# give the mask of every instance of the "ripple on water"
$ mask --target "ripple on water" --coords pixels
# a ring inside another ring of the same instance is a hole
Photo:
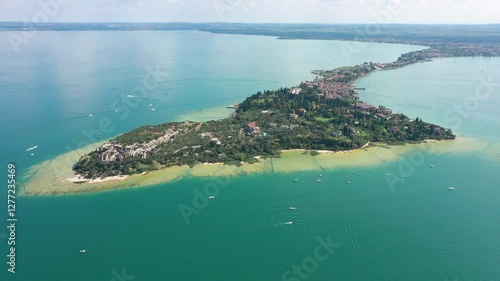
[[[491,161],[500,163],[500,143],[495,143],[497,144],[493,144],[486,148],[485,151],[487,159]]]

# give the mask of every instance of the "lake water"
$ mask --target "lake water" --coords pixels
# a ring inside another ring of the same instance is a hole
[[[357,83],[368,90],[360,95],[373,104],[381,103],[410,116],[456,128],[457,133],[488,143],[486,150],[467,153],[427,154],[403,181],[390,185],[385,173],[397,173],[408,158],[371,167],[279,174],[250,175],[233,178],[189,178],[164,185],[83,195],[18,198],[17,271],[15,275],[7,273],[5,227],[0,228],[1,276],[2,280],[155,280],[303,280],[415,280],[498,280],[500,276],[500,224],[500,184],[499,127],[494,105],[499,103],[499,91],[493,91],[459,123],[454,113],[445,113],[452,103],[460,103],[475,92],[480,76],[499,78],[500,59],[465,59],[438,60],[393,71],[376,73]],[[12,161],[18,165],[19,177],[31,166],[88,143],[112,137],[141,125],[186,119],[210,119],[228,115],[225,106],[236,103],[257,91],[295,85],[312,77],[310,70],[327,69],[370,61],[390,62],[401,54],[420,48],[415,46],[362,43],[355,53],[344,51],[352,44],[330,41],[278,40],[268,37],[210,34],[199,32],[42,32],[16,54],[2,41],[0,51],[1,128],[3,132],[1,159],[3,166]],[[220,187],[217,197],[207,205],[196,196],[215,186]],[[331,252],[321,249],[321,259],[315,258],[320,239],[337,244]],[[194,207],[196,212],[186,221],[179,210],[183,206]],[[292,272],[294,265],[307,266],[299,273]],[[141,86],[149,88],[146,93],[136,92]],[[458,188],[452,192],[446,190],[450,184]],[[6,210],[2,203],[0,211],[6,219]],[[323,174],[321,183],[315,183],[319,173]],[[6,179],[6,168],[1,170],[0,176]],[[6,186],[0,186],[1,193],[6,194]],[[36,145],[37,149],[24,151]]]

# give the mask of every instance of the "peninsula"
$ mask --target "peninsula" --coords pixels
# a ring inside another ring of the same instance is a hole
[[[452,131],[434,124],[427,123],[418,118],[414,120],[383,106],[376,106],[360,101],[353,85],[355,80],[372,72],[400,67],[428,59],[424,57],[403,55],[394,63],[367,63],[351,67],[344,67],[327,71],[313,71],[317,76],[314,81],[307,81],[294,88],[283,88],[272,91],[259,92],[240,103],[230,117],[220,120],[204,122],[182,122],[168,123],[152,126],[144,126],[122,135],[102,145],[92,152],[80,158],[74,169],[81,181],[99,178],[138,174],[174,166],[193,165],[204,163],[221,163],[238,166],[244,163],[255,163],[260,159],[280,157],[281,151],[298,149],[308,151],[315,156],[321,151],[344,151],[362,148],[373,142],[391,144],[418,143],[428,139],[441,140],[453,140],[455,136]]]

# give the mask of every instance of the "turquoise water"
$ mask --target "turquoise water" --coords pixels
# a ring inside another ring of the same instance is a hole
[[[438,59],[430,63],[422,63],[411,65],[402,69],[375,73],[363,79],[358,83],[358,87],[367,87],[366,91],[360,91],[360,99],[377,105],[382,104],[392,108],[396,112],[402,112],[414,118],[418,117],[426,121],[433,122],[452,129],[459,135],[477,137],[482,139],[487,138],[500,141],[500,118],[496,115],[500,104],[500,58],[482,58],[454,58]]]
[[[339,245],[307,275],[307,280],[415,280],[498,280],[500,276],[499,174],[500,161],[488,160],[483,152],[467,154],[428,155],[409,177],[397,185],[389,186],[385,173],[397,173],[402,162],[386,163],[377,167],[347,168],[341,170],[243,176],[227,180],[190,178],[165,185],[84,195],[18,198],[18,262],[16,275],[7,274],[5,263],[6,240],[0,237],[1,280],[121,280],[114,275],[123,270],[132,280],[281,280],[286,271],[311,260],[319,243],[319,237]],[[366,44],[361,52],[349,57],[343,55],[341,42],[324,41],[278,40],[268,37],[221,35],[197,32],[41,32],[20,54],[11,54],[8,46],[1,46],[0,82],[3,138],[2,163],[15,161],[21,170],[77,147],[90,139],[83,134],[99,127],[98,122],[109,117],[115,128],[101,137],[107,138],[141,125],[174,120],[206,108],[222,108],[260,90],[291,86],[311,77],[310,70],[331,68],[369,61],[392,61],[401,54],[418,48],[414,46]],[[467,96],[471,89],[465,86],[458,87],[452,92],[428,87],[446,79],[448,87],[465,82],[475,68],[490,67],[495,77],[500,65],[497,59],[457,59],[443,60],[370,76],[357,84],[367,86],[366,100],[380,96],[383,86],[392,88],[384,101],[389,106],[415,116],[440,123],[440,114],[449,104],[449,100]],[[155,68],[159,61],[169,72],[143,99],[131,98],[136,105],[126,118],[120,118],[125,111],[114,112],[110,105],[117,99],[127,105],[127,96],[147,75],[146,66]],[[495,112],[487,110],[492,102],[488,100],[485,110],[463,121],[490,126],[461,125],[458,131],[464,135],[474,135],[493,143],[500,141]],[[193,201],[198,193],[215,184],[221,186],[216,198],[207,205]],[[435,106],[429,108],[425,98],[399,97],[408,90],[436,95]],[[187,224],[180,211],[181,206],[195,207],[201,204]],[[426,67],[425,73],[432,74],[412,82],[422,70],[417,67]],[[23,150],[36,145],[33,156]],[[458,188],[453,193],[446,190],[450,184]],[[315,183],[319,173],[323,173],[322,183]],[[292,274],[287,280],[305,280]],[[86,254],[77,253],[81,248],[88,249]],[[289,206],[298,207],[295,211],[287,210]],[[498,100],[498,92],[489,97]],[[450,73],[458,67],[464,71]],[[157,110],[151,112],[151,102]]]

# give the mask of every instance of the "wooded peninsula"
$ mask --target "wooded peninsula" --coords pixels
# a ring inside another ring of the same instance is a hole
[[[175,122],[141,127],[121,135],[81,158],[74,166],[74,171],[86,179],[135,174],[162,169],[167,167],[186,165],[193,166],[200,163],[222,163],[230,165],[252,164],[262,159],[280,157],[281,151],[299,149],[316,156],[321,151],[344,151],[362,148],[373,142],[392,144],[419,143],[426,139],[443,140],[451,140],[456,138],[451,130],[425,122],[418,118],[413,120],[401,113],[393,113],[391,109],[381,106],[376,106],[360,101],[353,83],[358,79],[372,72],[400,67],[429,59],[417,53],[412,53],[416,55],[403,55],[394,63],[367,63],[351,67],[344,67],[327,71],[313,71],[317,76],[314,81],[307,81],[294,88],[283,88],[271,91],[259,92],[234,106],[235,110],[230,117],[220,120],[204,122]]]

